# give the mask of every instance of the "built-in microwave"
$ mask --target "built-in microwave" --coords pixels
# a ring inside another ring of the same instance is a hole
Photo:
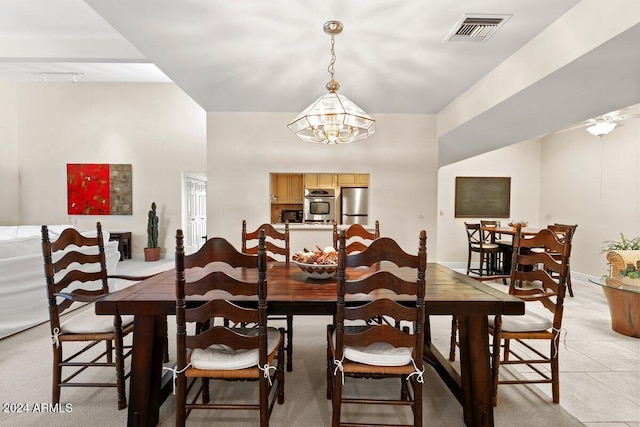
[[[335,193],[333,189],[305,189],[305,194],[303,207],[304,213],[304,223],[328,223],[335,220]]]
[[[284,223],[285,221],[289,221],[289,223],[302,223],[303,221],[303,211],[301,210],[286,210],[286,209],[281,211],[281,222]]]

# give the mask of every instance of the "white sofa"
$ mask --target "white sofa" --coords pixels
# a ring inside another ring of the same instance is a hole
[[[44,264],[41,246],[41,226],[31,225],[21,225],[19,226],[0,226],[0,339],[49,320],[44,271]],[[110,275],[115,274],[120,255],[118,251],[118,241],[109,242],[109,233],[103,231],[107,269]],[[50,238],[53,242],[65,228],[73,227],[69,225],[48,225]],[[95,251],[95,247],[85,247],[80,251]],[[95,235],[95,231],[81,232],[88,236]]]

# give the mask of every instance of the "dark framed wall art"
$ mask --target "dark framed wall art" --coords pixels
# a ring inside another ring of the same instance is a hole
[[[455,217],[460,218],[510,218],[510,189],[511,177],[456,177],[455,196]]]

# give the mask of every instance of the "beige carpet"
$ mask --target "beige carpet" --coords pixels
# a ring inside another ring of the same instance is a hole
[[[0,341],[0,399],[3,404],[0,423],[3,427],[22,426],[89,426],[94,427],[126,425],[126,410],[117,411],[115,389],[62,389],[62,402],[71,404],[70,411],[54,413],[34,412],[37,404],[48,403],[50,398],[51,364],[50,340],[46,325],[40,326]],[[294,323],[294,372],[286,373],[285,405],[276,405],[271,418],[271,426],[330,426],[331,404],[325,397],[325,326],[329,318],[309,317],[296,317]],[[535,387],[520,386],[516,387],[501,387],[495,418],[497,426],[578,426],[583,425],[558,405],[553,404],[545,394]],[[428,368],[425,376],[424,413],[425,426],[463,426],[462,408],[432,370]],[[206,412],[193,412],[188,421],[189,425],[255,426],[258,420],[256,412]],[[383,422],[408,422],[410,415],[407,408],[384,409],[376,407],[364,411],[351,409],[348,413],[352,420]],[[253,383],[224,383],[211,394],[221,394],[228,398],[247,396],[255,390]],[[450,317],[433,317],[432,322],[435,343],[445,349],[448,341]],[[368,390],[373,383],[379,391],[396,393],[399,387],[394,383],[366,380],[348,382],[347,391]],[[161,409],[160,426],[174,426],[174,404],[171,396]],[[29,413],[5,412],[9,403],[28,405]]]

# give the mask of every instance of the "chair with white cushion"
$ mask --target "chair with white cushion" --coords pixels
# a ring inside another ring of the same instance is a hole
[[[492,382],[494,406],[497,402],[498,384],[517,384],[548,383],[552,385],[553,403],[559,403],[559,370],[558,355],[561,344],[560,339],[562,325],[563,307],[569,271],[569,261],[571,249],[572,230],[568,229],[561,240],[555,232],[544,228],[531,238],[522,236],[518,224],[513,243],[512,268],[510,274],[509,293],[525,301],[525,314],[521,316],[497,316],[489,318],[489,333],[493,335]],[[529,377],[513,372],[515,379],[500,379],[499,370],[506,365],[528,365],[532,372]],[[538,346],[533,345],[533,340],[548,340],[548,351],[544,351]],[[531,249],[545,247],[549,251],[535,251]],[[549,365],[546,370],[540,368],[544,364]]]
[[[352,425],[341,421],[342,405],[347,404],[377,405],[381,404],[409,406],[412,410],[410,426],[422,426],[422,417],[423,350],[425,338],[425,310],[424,306],[426,259],[426,231],[420,231],[418,255],[410,255],[403,251],[394,240],[386,237],[376,239],[362,252],[347,255],[345,230],[341,230],[338,249],[337,300],[335,322],[327,327],[327,396],[332,399],[332,426]],[[371,387],[381,394],[377,397],[343,396],[343,385],[346,377],[374,379],[389,378],[398,378],[401,383],[396,395],[391,395],[386,387]],[[374,294],[403,295],[403,303],[382,296],[360,304],[344,303],[350,294]],[[374,273],[359,279],[347,280],[346,268],[369,267],[377,264]],[[398,277],[384,269],[385,261],[407,269],[408,276]],[[379,316],[386,320],[378,324],[366,323],[370,319]]]
[[[147,277],[108,276],[101,223],[97,222],[97,233],[95,237],[86,237],[73,228],[66,228],[55,241],[50,240],[48,227],[44,224],[41,229],[47,295],[48,299],[53,352],[53,370],[52,403],[60,403],[60,392],[62,387],[116,387],[118,397],[118,409],[126,408],[125,380],[129,377],[124,368],[124,361],[131,353],[130,346],[125,349],[122,338],[133,331],[133,316],[97,316],[92,306],[77,314],[60,317],[66,312],[78,307],[78,303],[91,303],[109,293],[109,277],[131,280],[141,280]],[[116,377],[114,382],[82,382],[75,376],[89,367],[115,368]],[[105,350],[100,352],[95,346],[103,342],[107,344]],[[67,350],[67,357],[63,356],[63,348]],[[68,375],[63,379],[63,367]]]
[[[175,257],[176,281],[177,362],[175,372],[177,377],[176,390],[176,426],[183,426],[192,409],[222,409],[259,410],[259,426],[264,427],[269,425],[269,418],[276,400],[280,404],[284,403],[284,329],[267,328],[267,290],[265,236],[264,230],[260,230],[257,256],[240,253],[227,240],[220,238],[210,238],[197,253],[185,256],[183,231],[178,229],[176,237],[176,253]],[[227,381],[255,382],[259,389],[258,403],[223,400],[210,402],[209,384],[212,379],[217,384]],[[230,296],[242,296],[247,305],[239,306],[226,299]],[[224,326],[227,319],[234,325],[257,323],[257,328]],[[201,379],[201,385],[189,396],[196,379]],[[189,297],[193,301],[202,300],[188,306],[185,300]],[[215,267],[202,269],[215,261]],[[195,328],[187,327],[188,323],[195,324]],[[194,380],[188,385],[188,379]]]
[[[273,261],[280,260],[286,263],[290,263],[290,243],[289,220],[285,221],[284,230],[283,232],[276,230],[273,225],[266,223],[259,226],[253,231],[248,232],[246,220],[242,220],[242,253],[249,254],[258,254],[258,239],[260,230],[264,230],[265,238],[265,244],[267,255],[267,261]],[[292,371],[293,365],[293,314],[289,313],[285,315],[270,315],[267,319],[271,321],[278,320],[286,320],[285,335],[286,333],[285,349],[287,361],[287,371]]]

